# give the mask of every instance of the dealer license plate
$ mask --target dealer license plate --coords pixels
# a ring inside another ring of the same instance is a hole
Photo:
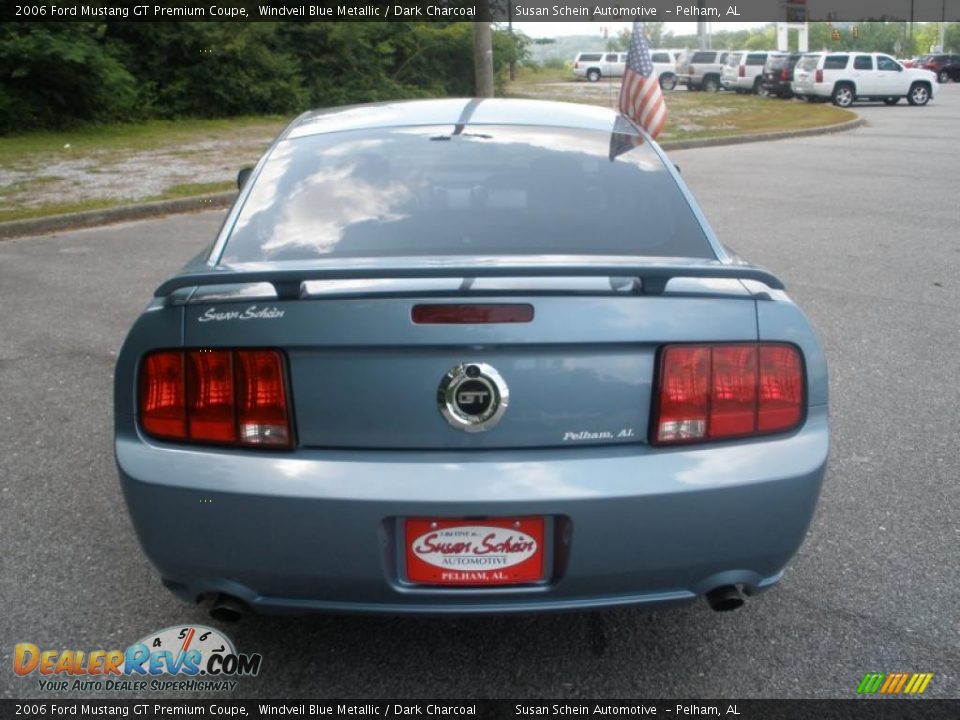
[[[544,579],[544,517],[522,517],[479,520],[460,520],[423,518],[407,519],[405,523],[406,574],[409,581],[417,584],[475,586],[492,586],[535,583]]]

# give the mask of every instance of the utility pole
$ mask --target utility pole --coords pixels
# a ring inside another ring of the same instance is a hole
[[[486,98],[494,97],[494,82],[491,18],[488,0],[480,0],[477,4],[478,16],[479,20],[473,23],[473,40],[475,79],[475,97]]]
[[[945,52],[945,24],[946,26],[945,17],[945,10],[946,0],[942,0],[942,5],[941,20],[939,30],[939,47],[938,52],[942,53]]]
[[[509,64],[509,79],[512,81],[516,79],[515,46],[515,40],[513,32],[513,5],[512,0],[508,0],[507,4],[508,22],[508,27],[511,43],[511,58]]]
[[[913,37],[914,15],[914,8],[915,2],[914,0],[910,0],[910,16],[908,28],[909,28],[909,34],[910,46],[909,53],[912,55],[914,51],[913,44]]]

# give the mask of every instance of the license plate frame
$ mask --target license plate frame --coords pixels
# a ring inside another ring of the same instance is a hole
[[[402,544],[400,555],[404,561],[404,581],[417,587],[465,588],[492,588],[543,584],[548,581],[550,524],[547,516],[518,516],[491,518],[408,517],[401,520],[398,534]],[[531,540],[535,544],[532,549],[528,547]]]

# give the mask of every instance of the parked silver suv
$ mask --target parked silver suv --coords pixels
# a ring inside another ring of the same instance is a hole
[[[690,90],[703,90],[709,92],[715,92],[721,89],[721,81],[722,69],[730,53],[726,51],[710,50],[698,50],[694,51],[684,51],[677,61],[677,78],[680,84],[685,86]]]
[[[775,56],[779,54],[766,51],[739,51],[730,53],[721,73],[721,83],[723,88],[727,90],[734,90],[739,93],[747,93],[762,94],[762,75],[765,64],[769,56]]]

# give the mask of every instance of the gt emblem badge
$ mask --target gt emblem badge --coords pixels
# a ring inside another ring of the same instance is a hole
[[[491,428],[497,424],[506,410],[509,402],[509,391],[507,385],[495,369],[485,363],[472,363],[468,362],[455,366],[443,377],[438,392],[438,405],[442,415],[452,427],[467,432],[481,432]]]

